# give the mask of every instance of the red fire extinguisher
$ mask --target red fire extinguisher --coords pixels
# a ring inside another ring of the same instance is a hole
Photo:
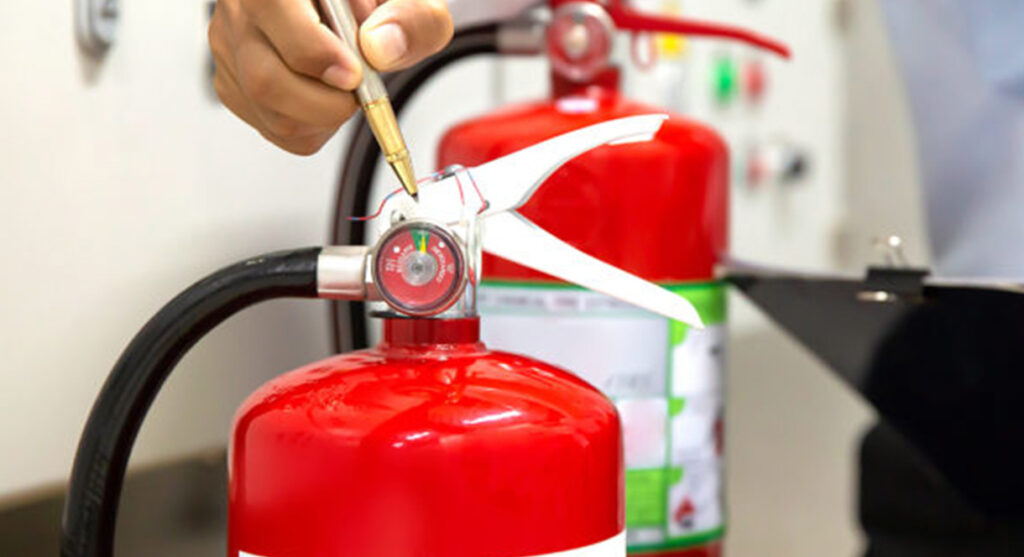
[[[587,255],[539,229],[519,212],[546,176],[577,155],[603,145],[650,140],[663,124],[664,116],[650,115],[617,120],[579,130],[471,169],[455,168],[422,184],[419,203],[395,191],[370,220],[382,234],[376,245],[310,249],[265,255],[225,269],[201,281],[168,304],[136,336],[108,378],[88,420],[77,452],[64,513],[63,557],[110,557],[118,500],[130,449],[148,408],[177,361],[202,336],[233,313],[262,300],[290,297],[373,301],[384,322],[384,341],[373,349],[336,356],[281,376],[254,393],[237,413],[229,454],[229,557],[544,557],[623,557],[625,550],[621,425],[615,408],[603,394],[571,373],[532,358],[489,350],[480,340],[475,306],[483,251],[699,327],[703,325],[693,306],[685,299]]]
[[[700,557],[720,555],[724,530],[722,353],[724,348],[725,286],[714,279],[714,267],[727,248],[729,160],[726,144],[713,129],[680,116],[671,116],[651,143],[593,150],[551,174],[522,212],[538,225],[577,248],[692,299],[710,326],[699,335],[682,324],[624,308],[608,299],[500,258],[485,256],[480,296],[484,340],[494,346],[536,356],[574,370],[615,400],[625,427],[628,540],[631,554]],[[459,30],[451,46],[439,56],[390,79],[389,87],[399,112],[419,88],[443,68],[468,56],[546,54],[552,65],[552,96],[548,99],[503,109],[457,126],[444,135],[438,150],[438,168],[464,161],[478,163],[586,124],[658,110],[627,99],[619,90],[619,69],[612,63],[613,38],[619,33],[668,33],[733,39],[788,57],[788,49],[774,40],[731,26],[648,15],[630,9],[623,0],[481,2],[450,2],[457,20],[477,25]],[[342,170],[333,240],[349,242],[366,241],[366,230],[339,217],[367,204],[378,153],[369,134],[357,127]],[[366,342],[365,322],[359,308],[334,306],[334,321],[338,349]],[[563,332],[557,339],[546,333],[553,327]]]
[[[714,279],[714,267],[727,250],[729,158],[725,143],[713,129],[681,116],[671,116],[653,142],[594,150],[562,167],[548,179],[522,211],[532,221],[582,251],[691,298],[709,326],[701,333],[638,311],[613,307],[612,301],[497,257],[484,258],[479,310],[486,318],[482,338],[495,347],[530,354],[576,370],[616,402],[625,425],[628,542],[631,554],[700,557],[720,555],[725,524],[722,439],[725,286]],[[787,49],[772,41],[730,28],[639,14],[620,1],[554,0],[546,34],[547,54],[552,66],[551,98],[509,107],[455,126],[440,141],[438,167],[458,162],[476,164],[580,126],[657,110],[626,98],[619,89],[619,70],[611,61],[613,39],[619,32],[646,33],[658,32],[733,38],[785,55]],[[544,331],[551,326],[570,332],[576,343],[551,342]]]

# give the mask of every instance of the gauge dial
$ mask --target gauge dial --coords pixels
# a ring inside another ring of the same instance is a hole
[[[466,275],[463,253],[456,238],[444,228],[434,224],[422,222],[410,222],[392,229],[381,238],[375,253],[373,271],[375,283],[384,301],[396,311],[415,316],[428,316],[442,313],[454,304],[463,293]]]

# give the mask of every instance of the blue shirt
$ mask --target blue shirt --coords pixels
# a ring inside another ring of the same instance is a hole
[[[944,276],[1024,279],[1024,0],[883,0],[893,46],[905,75],[908,95],[916,130],[930,234],[937,272]]]

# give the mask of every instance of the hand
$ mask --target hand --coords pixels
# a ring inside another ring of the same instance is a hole
[[[316,153],[357,110],[358,104],[352,92],[362,80],[361,69],[352,51],[321,20],[312,0],[218,0],[209,29],[209,41],[216,65],[214,84],[219,97],[230,110],[272,142],[290,152],[306,156]],[[440,50],[452,37],[452,22],[445,0],[345,0],[351,2],[360,22],[360,45],[367,62],[381,72],[407,67]]]

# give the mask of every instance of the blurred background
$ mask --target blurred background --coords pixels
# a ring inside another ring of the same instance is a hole
[[[0,93],[2,251],[8,258],[0,277],[0,448],[0,556],[54,554],[61,494],[85,416],[110,367],[133,334],[167,299],[215,268],[251,254],[325,242],[347,129],[315,156],[301,159],[278,150],[222,108],[213,93],[206,30],[212,2],[198,0],[121,2],[117,43],[102,59],[83,55],[75,41],[72,3],[8,2],[0,3],[0,58],[6,71]],[[928,264],[909,117],[877,4],[866,0],[648,0],[638,6],[746,25],[788,41],[796,54],[790,64],[716,41],[687,41],[649,70],[628,72],[625,85],[632,95],[705,121],[722,132],[733,149],[733,255],[782,266],[827,270],[857,270],[878,258],[870,243],[877,236],[899,234],[913,263]],[[873,414],[854,394],[741,298],[732,299],[727,428],[730,526],[726,551],[734,555],[787,556],[856,555],[863,547],[855,516],[856,447]],[[329,354],[326,306],[319,302],[268,303],[227,322],[189,354],[158,400],[137,444],[119,539],[124,555],[223,555],[223,452],[234,410],[249,392],[280,372]],[[510,101],[547,95],[543,62],[475,60],[448,72],[416,98],[403,121],[420,169],[432,168],[437,138],[449,125]],[[763,159],[780,149],[800,158],[803,167],[782,176],[763,172]],[[747,71],[761,71],[765,85],[762,95],[745,89]]]

